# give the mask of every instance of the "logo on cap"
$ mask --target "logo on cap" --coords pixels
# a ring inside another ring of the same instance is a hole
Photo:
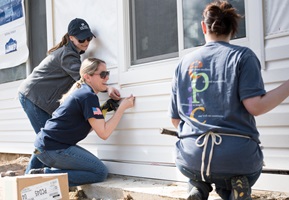
[[[70,36],[74,36],[78,39],[83,40],[89,37],[95,36],[94,35],[91,31],[89,26],[85,20],[79,18],[75,18],[69,23],[68,28],[68,33]]]
[[[89,29],[88,25],[84,23],[81,23],[81,26],[79,27],[81,31],[82,30]]]

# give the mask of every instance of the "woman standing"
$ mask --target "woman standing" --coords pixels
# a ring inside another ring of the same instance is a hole
[[[75,18],[68,24],[68,32],[63,37],[61,42],[48,51],[48,55],[33,71],[22,83],[19,88],[19,99],[22,106],[27,115],[36,135],[45,124],[47,120],[51,118],[52,113],[59,105],[59,100],[63,94],[67,92],[72,85],[79,79],[79,71],[81,63],[81,56],[87,49],[91,40],[95,37],[86,21],[79,18]],[[26,174],[31,168],[29,167],[38,168],[43,167],[43,164],[36,159],[32,159],[26,170]],[[115,88],[108,87],[107,90],[110,97],[116,100],[120,99],[119,93]]]
[[[260,63],[253,51],[246,47],[237,46],[229,43],[230,39],[236,34],[240,16],[232,5],[225,1],[216,1],[206,6],[203,12],[202,30],[207,44],[197,50],[185,56],[177,67],[173,81],[170,111],[173,125],[178,129],[178,135],[180,139],[176,144],[176,165],[183,174],[189,178],[189,200],[201,200],[208,199],[209,194],[212,190],[211,184],[215,183],[216,191],[224,200],[251,200],[251,188],[260,176],[263,163],[263,156],[260,146],[259,133],[256,127],[254,116],[268,112],[282,102],[289,94],[289,81],[269,92],[265,91],[261,73]]]
[[[113,116],[106,122],[100,108],[99,100],[97,94],[102,91],[106,91],[109,72],[107,70],[104,61],[94,58],[88,58],[83,61],[80,70],[80,80],[76,82],[69,92],[61,98],[62,103],[53,114],[52,118],[48,120],[43,129],[37,135],[35,142],[35,153],[38,159],[43,163],[49,167],[38,169],[31,169],[29,173],[33,174],[44,173],[68,173],[69,186],[75,186],[79,185],[99,182],[104,180],[107,175],[107,168],[96,156],[76,144],[85,138],[93,129],[99,137],[105,140],[110,136],[118,124],[125,110],[134,106],[134,97],[132,96],[123,99]]]

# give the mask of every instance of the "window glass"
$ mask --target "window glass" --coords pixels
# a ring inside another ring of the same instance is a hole
[[[9,68],[1,69],[0,72],[0,84],[14,81],[19,80],[26,78],[26,66],[24,62],[23,64],[22,64],[18,66]]]
[[[288,10],[289,6],[289,1],[280,0],[278,1],[265,0],[264,3],[265,10],[264,8],[265,34],[267,36],[277,34],[288,34],[289,32],[289,14]]]
[[[185,49],[203,45],[205,44],[205,40],[202,31],[201,26],[202,16],[202,12],[207,4],[213,1],[209,0],[183,0],[183,4],[182,6],[183,12],[184,46]],[[239,11],[237,12],[243,16],[244,16],[241,20],[239,24],[239,27],[238,32],[235,38],[233,39],[239,38],[246,37],[245,22],[245,15],[244,0],[227,0]]]
[[[177,14],[177,4],[176,0],[130,0],[130,16],[131,50],[131,64],[138,64],[146,62],[154,61],[162,59],[174,57],[178,56],[178,37]]]

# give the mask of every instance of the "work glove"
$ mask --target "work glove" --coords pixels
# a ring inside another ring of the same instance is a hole
[[[116,111],[119,106],[118,101],[118,100],[109,99],[101,105],[101,108],[100,106],[103,116],[105,117],[107,112],[114,111]]]

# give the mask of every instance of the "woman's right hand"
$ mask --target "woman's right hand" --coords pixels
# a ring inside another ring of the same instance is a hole
[[[134,106],[135,97],[132,95],[131,96],[124,98],[121,100],[120,107],[124,107],[122,108],[126,109],[130,108]]]
[[[106,121],[103,119],[89,118],[88,120],[93,129],[97,134],[99,137],[105,140],[110,136],[117,126],[123,115],[125,110],[134,106],[134,103],[135,97],[132,95],[128,97],[122,99],[119,106],[113,116],[107,121]]]

